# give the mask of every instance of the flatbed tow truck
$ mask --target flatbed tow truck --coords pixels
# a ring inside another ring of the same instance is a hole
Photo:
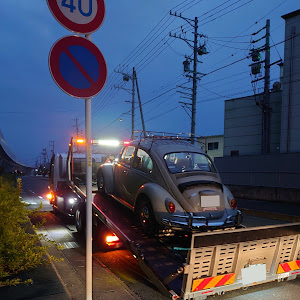
[[[178,245],[178,238],[165,236],[157,237],[151,237],[144,234],[140,229],[135,226],[133,214],[109,196],[96,192],[93,201],[93,224],[99,228],[103,228],[103,225],[114,233],[132,253],[137,260],[141,268],[161,293],[173,299],[196,300],[201,300],[216,294],[221,295],[228,291],[234,290],[273,281],[293,280],[300,274],[300,223],[225,230],[197,233],[180,237],[181,241]],[[80,226],[75,226],[82,231],[83,227],[85,208],[85,194],[71,181],[70,172],[66,172],[70,177],[58,179],[65,181],[65,187],[69,187],[77,196],[77,203],[73,206],[74,214],[82,217]],[[103,230],[95,230],[95,232],[103,232]],[[62,191],[58,192],[63,198]],[[68,161],[67,166],[72,166]]]

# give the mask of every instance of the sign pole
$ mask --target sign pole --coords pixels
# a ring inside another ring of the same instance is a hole
[[[87,98],[85,101],[85,124],[86,146],[86,300],[92,300],[92,164],[91,141],[91,98]],[[91,34],[85,35],[86,39],[91,40]]]

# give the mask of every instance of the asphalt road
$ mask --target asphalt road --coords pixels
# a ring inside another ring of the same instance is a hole
[[[83,282],[85,275],[85,241],[78,235],[72,219],[62,216],[57,216],[50,212],[52,209],[46,197],[48,183],[47,179],[40,177],[28,177],[22,177],[23,187],[22,199],[28,204],[30,209],[39,207],[40,203],[44,204],[42,210],[48,212],[45,214],[47,222],[44,224],[43,231],[48,237],[64,247],[62,253],[64,257],[72,267],[81,277]],[[103,269],[111,275],[120,286],[128,291],[126,298],[144,299],[145,300],[168,299],[161,295],[148,279],[138,266],[137,262],[128,249],[119,249],[118,250],[107,252],[94,252],[93,257],[94,261],[93,272],[93,291],[97,290],[97,287],[105,282],[105,274],[103,274]],[[296,280],[278,283],[274,282],[257,286],[251,287],[246,290],[240,290],[229,292],[221,296],[215,296],[214,299],[258,299],[270,300],[279,299],[298,299],[300,292],[300,280],[299,276]],[[246,215],[243,222],[246,227],[269,225],[284,223],[284,221],[272,220],[264,218],[260,218]],[[111,289],[107,289],[103,295],[105,299],[111,298],[115,300],[114,294]],[[78,289],[78,299],[84,299],[84,291]]]

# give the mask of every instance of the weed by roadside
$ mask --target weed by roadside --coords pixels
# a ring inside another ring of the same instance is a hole
[[[40,265],[48,264],[53,260],[57,259],[46,254],[47,253],[48,246],[42,246],[40,242],[40,238],[44,238],[48,241],[43,235],[38,235],[34,232],[35,226],[41,226],[42,222],[38,225],[32,225],[29,216],[34,217],[37,211],[30,211],[26,209],[26,204],[23,203],[20,198],[21,188],[21,179],[17,179],[17,186],[15,187],[13,182],[7,180],[0,176],[0,286],[15,285],[23,283],[27,284],[32,283],[32,279],[22,280],[18,277],[18,273],[35,268]]]

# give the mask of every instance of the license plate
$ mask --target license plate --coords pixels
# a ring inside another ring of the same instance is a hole
[[[266,264],[258,264],[256,265],[250,265],[249,267],[241,269],[242,273],[242,281],[243,285],[247,285],[255,283],[266,280]]]
[[[200,196],[201,203],[201,207],[215,207],[220,206],[220,196],[218,195],[207,195],[203,196]]]

